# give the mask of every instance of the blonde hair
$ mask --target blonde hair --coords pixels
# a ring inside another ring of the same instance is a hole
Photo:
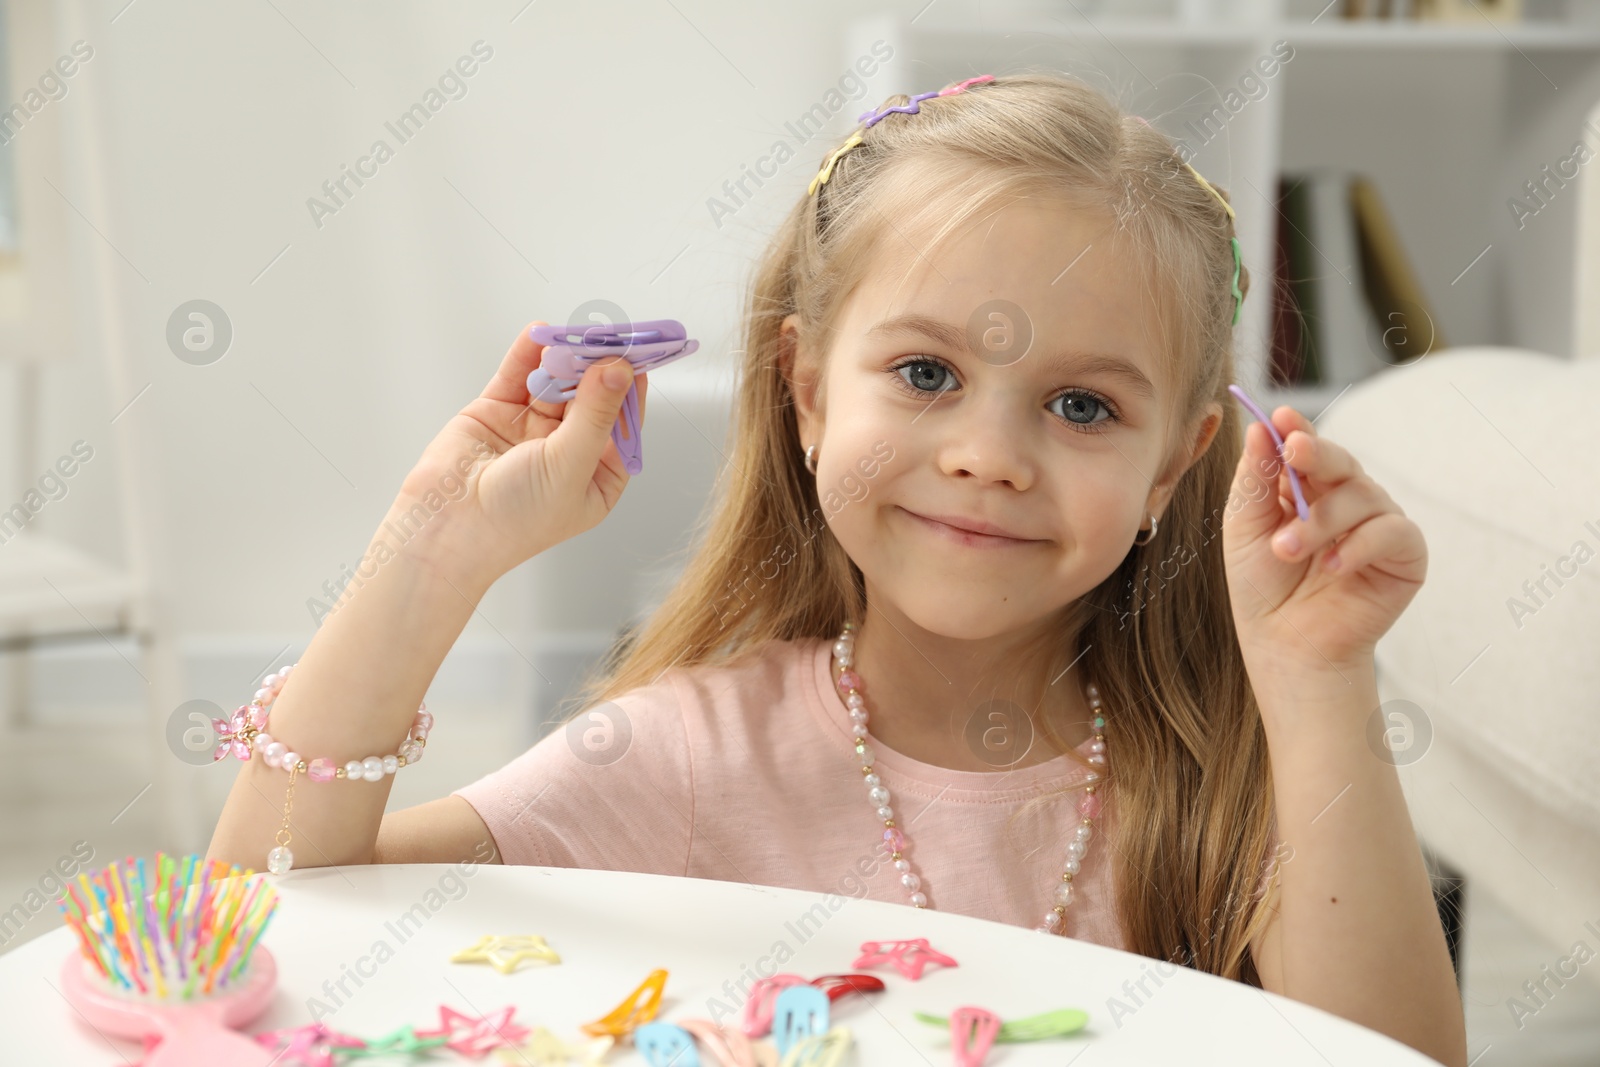
[[[648,621],[620,641],[586,684],[577,711],[656,681],[671,667],[729,663],[773,640],[832,638],[866,611],[863,576],[825,525],[816,479],[805,470],[781,326],[793,313],[804,337],[821,337],[863,274],[886,225],[903,234],[933,222],[936,240],[1004,198],[1038,195],[1089,205],[1116,218],[1118,237],[1138,252],[1170,353],[1171,426],[1194,427],[1210,402],[1221,404],[1221,423],[1210,446],[1179,479],[1154,539],[1132,548],[1113,574],[1064,610],[1056,664],[1063,671],[1083,646],[1082,676],[1095,679],[1105,702],[1114,757],[1105,780],[1125,832],[1106,853],[1113,858],[1118,918],[1129,949],[1259,986],[1248,943],[1269,916],[1256,891],[1272,830],[1270,768],[1263,730],[1236,638],[1224,576],[1220,523],[1242,446],[1241,420],[1226,388],[1233,379],[1233,223],[1218,197],[1195,181],[1166,135],[1123,111],[1092,87],[1064,77],[1030,72],[922,102],[919,115],[889,115],[839,158],[828,180],[791,209],[756,268],[744,329],[743,361],[727,457],[712,508],[680,578]]]

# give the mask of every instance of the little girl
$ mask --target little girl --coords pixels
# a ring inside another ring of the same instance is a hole
[[[271,721],[230,795],[210,855],[257,868],[277,842],[273,866],[480,859],[740,880],[934,907],[1099,942],[1281,992],[1389,1034],[1446,1063],[1465,1063],[1464,1022],[1445,942],[1394,766],[1368,745],[1368,722],[1378,707],[1373,647],[1421,586],[1427,561],[1421,533],[1354,459],[1288,406],[1271,413],[1310,507],[1303,521],[1266,427],[1243,423],[1233,397],[1232,328],[1250,278],[1238,261],[1231,206],[1158,131],[1075,80],[1030,75],[975,79],[872,111],[824,163],[760,261],[748,309],[735,429],[709,527],[666,602],[605,662],[574,719],[492,774],[442,799],[385,815],[387,772],[421,757],[431,719],[417,710],[435,672],[487,588],[521,562],[598,524],[629,480],[609,434],[631,376],[621,364],[590,368],[568,404],[531,403],[525,382],[542,349],[521,331],[489,386],[441,431],[406,480],[370,551],[381,566],[337,605],[292,673],[268,679]]]

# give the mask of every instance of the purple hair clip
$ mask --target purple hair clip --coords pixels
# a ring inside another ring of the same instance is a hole
[[[966,91],[971,86],[994,81],[994,76],[985,74],[968,79],[950,87],[913,96],[907,104],[888,107],[875,111],[869,110],[858,117],[858,121],[864,121],[864,128],[870,128],[891,113],[916,114],[920,112],[920,102],[932,98],[958,94]]]
[[[618,355],[632,363],[635,375],[657,368],[697,351],[698,341],[687,338],[684,326],[676,320],[666,319],[634,323],[554,325],[532,326],[530,337],[544,347],[540,366],[529,374],[527,382],[530,398],[558,404],[575,398],[577,383],[588,366]],[[612,435],[630,475],[642,472],[642,446],[637,385],[631,383]]]
[[[1229,390],[1266,428],[1275,443],[1279,459],[1283,462],[1284,441],[1268,416],[1249,396],[1239,385],[1229,385]],[[1284,461],[1289,476],[1292,492],[1296,502],[1298,515],[1302,521],[1309,521],[1308,508],[1295,470]]]

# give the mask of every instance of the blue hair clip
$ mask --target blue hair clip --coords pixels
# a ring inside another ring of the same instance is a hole
[[[825,1035],[829,1029],[830,999],[824,991],[814,986],[807,984],[788,986],[779,993],[774,1005],[773,1040],[781,1057],[786,1056],[790,1049],[804,1038]]]
[[[651,1067],[702,1067],[693,1038],[689,1032],[672,1023],[656,1021],[643,1024],[633,1032],[633,1040],[636,1047]]]

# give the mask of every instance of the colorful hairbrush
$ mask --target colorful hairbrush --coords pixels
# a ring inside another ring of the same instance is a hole
[[[576,384],[588,366],[620,355],[631,363],[635,374],[647,372],[697,351],[698,341],[687,338],[684,326],[676,320],[665,319],[626,323],[587,325],[536,326],[529,329],[532,340],[544,346],[540,365],[526,378],[530,397],[553,403],[571,400],[576,394]],[[637,386],[631,383],[612,437],[630,475],[642,472],[642,447]]]
[[[1268,415],[1258,406],[1239,385],[1229,385],[1229,390],[1252,414],[1256,419],[1264,425],[1275,443],[1278,457],[1284,464],[1289,476],[1292,492],[1296,502],[1298,515],[1302,522],[1309,521],[1308,507],[1304,497],[1296,471],[1283,460],[1284,441]]]
[[[69,883],[59,903],[81,949],[62,965],[63,994],[84,1020],[107,1034],[144,1041],[148,1051],[142,1067],[206,1067],[217,1064],[264,1064],[271,1056],[256,1041],[234,1030],[256,1020],[270,1004],[277,978],[272,954],[258,942],[276,909],[277,895],[262,875],[195,855],[179,859],[158,853],[152,866],[131,858]]]

